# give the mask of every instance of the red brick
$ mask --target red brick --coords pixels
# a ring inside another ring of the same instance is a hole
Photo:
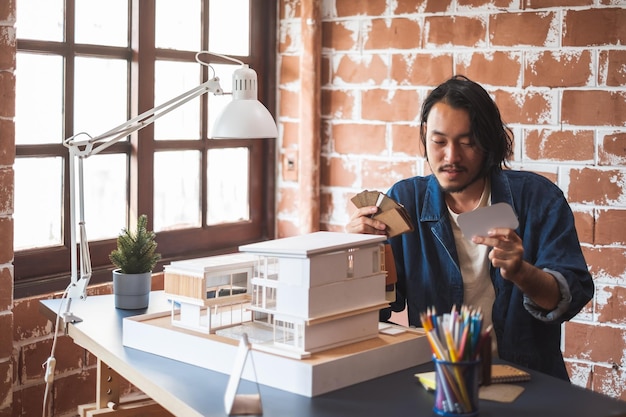
[[[332,217],[334,209],[334,202],[332,193],[323,191],[320,194],[320,204],[321,208],[320,213],[320,224],[323,225],[319,230],[329,230],[326,228],[329,223]]]
[[[402,121],[415,121],[419,119],[420,109],[420,101],[419,92],[412,90],[391,90],[375,89],[362,92],[362,118],[366,120],[395,122]]]
[[[82,372],[59,377],[55,379],[53,398],[54,398],[54,415],[71,415],[76,412],[78,405],[94,402],[95,398],[96,377],[97,373],[96,369],[90,369]],[[120,386],[121,395],[124,395],[124,388],[129,385],[122,383]]]
[[[299,118],[300,101],[300,97],[299,92],[280,88],[279,91],[280,98],[279,103],[279,115],[282,117],[295,118]]]
[[[38,416],[42,414],[42,410],[45,385],[43,383],[37,385],[21,386],[15,387],[13,391],[13,417],[32,416]],[[94,398],[95,396],[95,388],[94,390]]]
[[[598,151],[598,164],[603,165],[622,166],[626,165],[626,133],[615,132],[617,133],[605,135],[602,139]]]
[[[594,362],[615,363],[619,364],[623,363],[626,346],[626,329],[599,325],[592,325],[575,322],[567,322],[565,325],[565,347],[564,351],[571,357],[578,359],[582,359],[589,360]]]
[[[356,39],[359,39],[358,29],[359,25],[358,22],[343,22],[322,22],[322,44],[323,48],[329,48],[338,51],[345,51],[354,49],[356,46]]]
[[[354,186],[357,180],[357,175],[359,167],[358,163],[347,158],[342,158],[333,157],[329,158],[322,158],[320,169],[321,182],[324,186],[339,187],[350,187]],[[333,201],[328,201],[328,204],[333,204]]]
[[[2,139],[0,141],[0,165],[4,165],[11,166],[14,164],[15,156],[15,125],[13,120],[5,119],[0,119],[0,135]]]
[[[15,77],[12,72],[0,71],[0,117],[14,118],[15,114]]]
[[[26,383],[42,379],[45,371],[42,366],[52,353],[53,339],[47,339],[45,340],[29,343],[22,346],[22,369],[20,373],[23,379],[22,383]],[[85,364],[85,350],[74,343],[70,337],[59,334],[54,355],[56,359],[56,370],[55,375],[62,374],[71,371],[82,369]]]
[[[603,245],[626,245],[626,210],[612,209],[597,209],[596,219],[595,240],[594,244]]]
[[[592,365],[586,363],[570,362],[566,361],[566,366],[568,374],[572,383],[578,386],[588,389],[592,390],[592,383],[593,369]]]
[[[424,152],[419,133],[421,128],[417,125],[403,125],[393,124],[391,128],[392,152],[414,156],[424,156]]]
[[[578,50],[565,52],[557,51],[543,51],[536,53],[526,53],[524,73],[524,86],[568,87],[594,85],[594,80],[592,72],[592,63],[593,59],[591,50]]]
[[[394,162],[367,160],[363,162],[362,171],[362,187],[365,189],[371,189],[383,191],[387,190],[396,182],[402,179],[416,175],[416,166],[415,162]]]
[[[596,364],[593,368],[593,382],[592,389],[595,391],[610,397],[625,401],[626,401],[626,384],[623,383],[626,379],[626,372],[622,364],[617,363],[613,366],[601,366]]]
[[[0,236],[2,236],[2,239],[0,239],[0,265],[7,263],[12,262],[14,254],[13,249],[13,219],[6,217],[4,218],[0,218]]]
[[[586,90],[564,90],[562,100],[561,120],[564,124],[596,126],[622,126],[626,124],[626,92],[620,91]]]
[[[11,310],[13,303],[13,269],[6,267],[0,267],[0,313]],[[13,332],[11,330],[11,335],[8,337],[12,337]]]
[[[623,281],[626,271],[626,251],[624,248],[612,247],[591,247],[583,246],[582,249],[590,271],[596,280],[600,278],[604,281],[618,284]]]
[[[494,14],[490,16],[490,43],[495,46],[528,46],[549,47],[558,46],[558,40],[555,36],[553,26],[558,15],[553,12],[531,12],[513,13],[508,12]]]
[[[522,64],[522,57],[521,52],[508,52],[497,51],[486,53],[471,53],[467,55],[459,54],[456,67],[456,74],[462,74],[475,81],[482,84],[505,86],[517,86],[520,80]]]
[[[295,188],[281,187],[278,192],[277,205],[277,209],[279,213],[293,213],[294,215],[297,213],[298,199],[298,190]]]
[[[336,124],[332,126],[332,137],[334,141],[334,150],[341,154],[372,154],[377,155],[383,153],[386,148],[386,139],[385,137],[386,129],[385,125],[380,124],[376,125],[367,124]]]
[[[15,0],[3,0],[0,4],[0,22],[7,22],[11,24],[14,24],[16,20],[16,15],[15,10],[16,12]],[[0,400],[0,404],[2,403]]]
[[[321,72],[320,81],[321,86],[328,86],[331,82],[331,75],[332,71],[331,60],[328,55],[323,55],[321,60],[320,69]]]
[[[375,54],[373,55],[359,55],[358,57],[353,55],[344,55],[339,58],[339,63],[336,70],[332,76],[333,83],[342,82],[352,84],[373,84],[378,85],[384,82],[388,76],[388,65],[382,60],[380,55]]]
[[[13,199],[14,193],[14,173],[13,168],[9,167],[7,168],[0,168],[0,213],[5,214],[13,214],[14,203]]]
[[[372,16],[379,16],[384,14],[386,10],[386,0],[336,0],[335,3],[336,12],[338,17],[342,17],[359,15]]]
[[[623,70],[626,68],[626,50],[605,50],[599,52],[599,58],[598,85],[616,86],[626,86],[626,71]]]
[[[485,6],[488,6],[500,8],[507,8],[511,6],[510,1],[506,0],[457,0],[458,6],[462,7],[481,8]]]
[[[626,196],[622,185],[626,179],[626,171],[614,170],[602,170],[590,168],[583,168],[581,169],[572,169],[570,172],[570,181],[568,191],[568,195],[570,202],[588,203],[600,205],[610,205],[617,201],[623,201]]]
[[[626,288],[619,286],[603,286],[596,289],[596,303],[597,321],[601,323],[608,323],[621,326],[626,325]]]
[[[554,7],[563,7],[584,6],[593,5],[595,0],[524,0],[524,7],[527,9],[539,8],[540,9]]]
[[[355,102],[354,93],[350,91],[332,90],[322,90],[321,99],[322,115],[331,117],[335,119],[351,119],[353,116]]]
[[[300,57],[292,55],[282,55],[280,61],[280,68],[279,83],[283,85],[291,83],[298,83],[300,78],[300,73],[299,69],[300,61]]]
[[[553,124],[556,119],[554,114],[556,105],[553,102],[552,92],[538,91],[534,91],[530,90],[512,93],[507,91],[499,90],[494,93],[496,102],[499,108],[504,122],[508,124],[514,123],[531,124]]]
[[[418,12],[427,13],[445,12],[449,10],[452,4],[452,0],[417,0],[413,1],[402,1],[392,2],[392,5],[396,6],[396,10],[392,10],[392,13],[399,14],[409,14]]]
[[[45,336],[50,335],[54,325],[40,312],[40,300],[46,298],[50,298],[50,296],[39,297],[16,299],[13,306],[14,322],[14,328],[13,339],[17,342],[26,341],[32,338],[39,338]]]
[[[578,46],[583,47],[609,45],[622,45],[626,44],[626,25],[623,24],[626,20],[626,8],[599,8],[595,9],[575,10],[564,10],[563,35],[562,46]]]
[[[574,210],[573,213],[575,221],[575,224],[578,236],[580,242],[584,244],[594,244],[594,235],[595,219],[594,215],[593,210],[589,211],[580,211]]]
[[[419,22],[410,19],[402,18],[394,18],[393,20],[385,19],[373,19],[367,38],[364,45],[365,49],[413,49],[421,47],[421,28]]]
[[[11,330],[13,327],[13,314],[9,311],[5,311],[0,314],[0,327],[2,331],[0,335],[0,358],[12,357],[13,352],[13,341],[11,335],[13,334]]]
[[[540,130],[532,130],[527,133],[524,141],[526,154],[531,160],[579,161],[593,161],[595,148],[594,141],[594,132],[590,130],[578,131],[556,131],[544,129]]]
[[[390,78],[399,85],[438,85],[453,76],[453,57],[449,54],[411,54],[392,54],[391,73]]]
[[[299,123],[287,122],[282,122],[282,142],[281,144],[283,149],[289,149],[294,147],[298,145],[299,134],[298,129],[299,131]]]
[[[16,64],[16,56],[15,52],[16,48],[16,33],[15,28],[12,27],[0,26],[0,71],[11,71],[15,70]]]
[[[456,47],[477,47],[484,46],[486,42],[486,23],[481,17],[455,16],[429,16],[425,18],[425,25],[427,32],[426,44],[431,45],[448,46],[453,45]]]
[[[12,382],[13,366],[11,360],[7,360],[0,363],[0,416],[11,416],[12,388]],[[8,404],[9,408],[7,409],[1,408],[7,405]]]
[[[294,236],[302,234],[301,233],[297,224],[290,219],[277,219],[277,238],[289,237]]]
[[[341,224],[333,224],[322,222],[321,224],[322,228],[320,230],[330,231],[335,232],[345,232],[345,225]]]

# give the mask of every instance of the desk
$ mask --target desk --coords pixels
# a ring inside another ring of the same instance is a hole
[[[122,318],[134,315],[169,310],[169,304],[162,292],[153,292],[150,296],[150,304],[147,310],[131,311],[115,309],[112,295],[88,297],[86,301],[76,301],[72,303],[73,312],[84,321],[68,325],[68,333],[75,343],[89,351],[127,380],[176,416],[190,417],[199,416],[225,416],[223,398],[229,376],[122,346]],[[334,417],[426,416],[433,415],[433,394],[426,391],[414,377],[414,373],[432,370],[432,364],[428,363],[312,398],[305,397],[265,386],[260,386],[264,416]],[[626,402],[619,401],[537,372],[532,372],[532,380],[523,384],[525,390],[515,402],[508,404],[480,400],[480,416],[535,417],[561,415],[591,417],[626,416]],[[53,321],[61,299],[42,301],[42,312]],[[241,380],[242,389],[250,389],[252,382]]]

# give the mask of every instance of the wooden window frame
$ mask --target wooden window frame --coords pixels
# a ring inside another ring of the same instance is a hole
[[[196,149],[203,153],[200,185],[205,183],[207,169],[206,154],[208,149],[244,146],[250,148],[250,220],[244,222],[206,226],[206,186],[202,187],[202,226],[198,228],[161,232],[157,233],[158,251],[164,256],[154,271],[174,260],[206,256],[236,251],[240,244],[275,238],[275,139],[251,140],[209,140],[207,130],[208,95],[204,94],[201,99],[202,131],[201,140],[155,141],[153,125],[134,133],[129,140],[117,143],[103,153],[126,153],[130,155],[129,220],[131,224],[138,213],[147,214],[152,228],[154,153],[158,151]],[[130,90],[129,105],[131,117],[160,103],[154,103],[154,62],[159,59],[194,62],[195,52],[164,50],[154,48],[155,6],[154,1],[130,0],[130,44],[128,48],[74,44],[70,42],[51,42],[17,39],[17,52],[33,52],[59,55],[64,59],[67,79],[73,79],[73,56],[102,56],[125,59],[130,62]],[[69,283],[70,265],[70,234],[64,232],[63,245],[14,252],[14,297],[19,298],[64,290]],[[275,115],[276,87],[276,0],[250,0],[250,56],[233,56],[254,68],[259,78],[259,99]],[[60,142],[56,144],[30,145],[16,145],[16,156],[58,156],[64,159],[63,201],[64,205],[63,231],[69,231],[69,203],[67,150]],[[107,256],[115,246],[115,239],[90,242],[93,271],[91,284],[111,281],[111,264]],[[71,136],[73,120],[73,103],[64,102],[64,137]],[[73,0],[66,0],[66,39],[72,38],[74,17]],[[73,100],[73,82],[64,82],[64,96]],[[202,0],[203,19],[208,22],[208,3]],[[202,50],[208,50],[207,31],[203,29]],[[204,79],[209,75],[205,68]]]

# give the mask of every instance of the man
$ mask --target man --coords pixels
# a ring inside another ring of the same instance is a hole
[[[440,314],[464,304],[482,309],[486,323],[492,323],[499,358],[567,380],[568,376],[560,349],[561,323],[574,317],[593,297],[594,285],[582,254],[571,210],[560,189],[546,178],[533,173],[506,169],[506,163],[512,152],[513,134],[503,123],[497,105],[480,85],[464,77],[456,76],[434,89],[423,103],[420,136],[432,174],[428,176],[408,178],[395,184],[387,194],[406,207],[416,230],[389,239],[397,270],[396,300],[389,309],[402,312],[406,304],[410,326],[421,326],[419,315],[431,306]],[[520,222],[517,229],[498,228],[490,230],[486,236],[463,236],[457,222],[458,214],[501,202],[511,205]],[[355,212],[346,228],[347,232],[385,234],[386,225],[372,218],[378,207],[363,207]],[[383,318],[388,318],[391,312],[387,311]]]

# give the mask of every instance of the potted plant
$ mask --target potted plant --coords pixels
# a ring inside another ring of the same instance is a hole
[[[127,228],[123,229],[117,239],[117,248],[110,253],[109,258],[116,268],[113,272],[113,290],[115,301],[115,307],[123,309],[142,309],[148,306],[151,287],[152,270],[161,256],[156,250],[157,246],[155,239],[155,233],[147,230],[147,217],[145,214],[138,217],[136,230],[133,232]]]

